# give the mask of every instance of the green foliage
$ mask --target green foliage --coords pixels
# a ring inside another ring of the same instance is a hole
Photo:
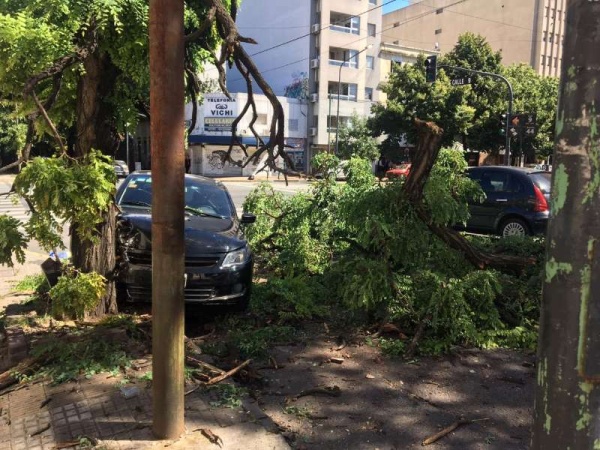
[[[283,408],[283,412],[288,415],[292,415],[300,419],[309,419],[312,417],[312,413],[310,409],[306,407],[304,407],[293,405],[288,405]]]
[[[90,273],[84,273],[78,272],[71,268],[67,267],[55,286],[50,289],[49,294],[52,301],[52,315],[57,318],[67,317],[81,319],[88,313],[98,306],[104,294],[106,286],[106,279],[100,275],[94,272]]]
[[[130,365],[130,361],[123,347],[117,343],[110,342],[104,339],[96,339],[82,336],[82,340],[72,341],[67,341],[60,339],[50,339],[34,346],[31,351],[31,356],[43,362],[39,370],[32,377],[50,377],[56,384],[75,379],[80,375],[88,377],[103,372],[115,372]]]
[[[47,281],[43,274],[39,274],[37,275],[27,275],[14,286],[14,291],[22,292],[31,291],[36,291],[49,283]]]
[[[231,331],[229,338],[232,343],[237,347],[244,358],[263,358],[267,356],[267,352],[270,347],[277,344],[284,344],[295,341],[296,334],[296,330],[289,326],[270,326],[266,328],[254,328],[247,326],[241,325]]]
[[[353,158],[349,163],[350,170],[357,174],[346,183],[337,183],[330,176],[318,181],[309,193],[291,197],[278,196],[262,185],[248,197],[248,208],[259,212],[260,219],[247,232],[257,254],[260,268],[267,281],[256,286],[253,310],[281,321],[323,316],[335,317],[336,307],[345,309],[340,322],[351,316],[397,322],[401,329],[414,332],[421,324],[425,325],[420,352],[439,353],[459,344],[487,347],[502,345],[528,346],[536,332],[535,325],[539,311],[543,242],[536,238],[504,239],[477,236],[469,238],[474,246],[492,252],[536,257],[538,262],[520,276],[475,268],[459,253],[437,238],[417,216],[403,191],[403,182],[375,183],[364,160]],[[424,202],[435,224],[448,226],[468,220],[467,200],[484,195],[479,186],[465,176],[466,165],[462,152],[443,148],[424,188]],[[317,162],[322,170],[336,166],[338,160],[330,154],[320,154]],[[389,355],[402,352],[405,343],[389,341],[380,346]]]
[[[93,241],[97,240],[94,229],[102,220],[102,215],[107,209],[114,196],[116,177],[110,158],[93,150],[87,157],[77,160],[64,156],[48,158],[35,158],[26,165],[16,178],[14,186],[18,194],[27,199],[33,207],[32,215],[26,227],[29,237],[36,239],[45,249],[60,248],[64,247],[62,240],[63,227],[66,222],[77,223],[79,231],[83,237]]]
[[[22,222],[15,218],[5,215],[0,215],[0,265],[7,265],[10,267],[14,267],[13,256],[14,256],[19,264],[25,263],[25,251],[28,241],[25,235],[21,230],[23,226]]]
[[[338,155],[343,159],[349,159],[354,156],[371,161],[377,159],[381,153],[376,139],[371,136],[371,132],[367,126],[367,120],[354,113],[349,124],[340,128],[339,132],[338,147]]]
[[[215,400],[208,402],[212,408],[221,407],[236,409],[241,407],[243,399],[248,396],[248,390],[245,388],[236,386],[235,384],[223,383],[208,387],[208,391],[214,393]]]

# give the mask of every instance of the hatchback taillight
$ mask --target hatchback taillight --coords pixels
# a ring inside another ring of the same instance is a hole
[[[538,186],[534,184],[535,201],[534,210],[536,212],[544,212],[549,210],[548,204],[547,201],[542,192]]]

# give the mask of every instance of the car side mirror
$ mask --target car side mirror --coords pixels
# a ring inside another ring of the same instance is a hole
[[[241,223],[244,224],[250,224],[255,222],[256,221],[256,217],[254,214],[250,213],[243,213],[241,217]]]

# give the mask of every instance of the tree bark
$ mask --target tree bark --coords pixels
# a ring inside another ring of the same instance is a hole
[[[579,450],[600,449],[600,273],[600,144],[598,134],[600,119],[597,108],[597,100],[600,96],[600,62],[598,25],[600,21],[600,3],[583,0],[572,0],[567,3],[566,27],[553,168],[551,208],[552,212],[547,237],[547,258],[540,324],[532,449],[547,450],[564,449]]]
[[[112,106],[105,101],[114,90],[117,70],[108,56],[99,50],[96,50],[83,61],[85,75],[80,78],[78,83],[76,109],[76,139],[73,151],[75,157],[83,157],[93,149],[99,150],[104,154],[113,156],[118,148],[119,140],[113,117]],[[106,292],[100,304],[92,315],[97,317],[117,311],[116,294],[113,272],[115,265],[115,249],[116,209],[112,204],[97,229],[98,243],[80,237],[76,223],[71,226],[71,249],[73,257],[73,264],[84,273],[94,271],[104,276],[108,280]]]

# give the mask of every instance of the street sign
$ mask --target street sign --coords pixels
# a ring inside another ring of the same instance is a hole
[[[458,78],[455,78],[451,79],[451,85],[454,86],[459,86],[471,84],[472,80],[472,78],[470,77],[462,77]]]

